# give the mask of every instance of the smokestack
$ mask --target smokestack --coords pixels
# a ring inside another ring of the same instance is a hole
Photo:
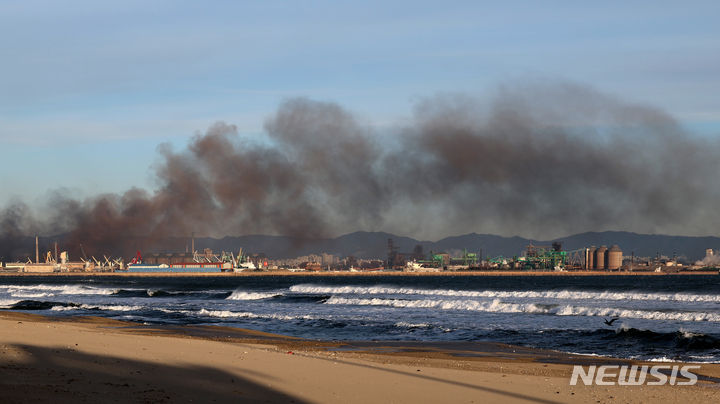
[[[36,234],[35,241],[35,263],[38,264],[39,262],[39,244],[38,237]]]
[[[192,252],[194,255],[195,251],[194,234],[194,231],[191,235],[191,246]]]

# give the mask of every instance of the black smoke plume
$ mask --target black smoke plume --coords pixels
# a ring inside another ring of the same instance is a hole
[[[79,201],[57,193],[48,204],[49,218],[41,219],[19,200],[0,212],[2,253],[6,257],[18,248],[12,241],[36,233],[51,234],[68,233],[64,243],[76,250],[81,243],[89,254],[132,254],[136,248],[170,236],[184,237],[193,232],[204,235],[279,234],[302,240],[361,230],[382,230],[419,237],[433,238],[469,232],[551,238],[581,231],[617,230],[688,235],[712,234],[719,226],[719,142],[686,132],[671,116],[654,107],[625,102],[583,86],[569,83],[534,84],[503,87],[487,99],[458,95],[439,95],[417,103],[412,123],[397,130],[373,130],[337,104],[301,99],[286,100],[266,123],[267,138],[251,140],[238,135],[235,126],[219,123],[192,138],[186,150],[176,152],[166,145],[158,147],[163,161],[156,168],[158,187],[152,192],[133,188],[122,194],[102,195]]]

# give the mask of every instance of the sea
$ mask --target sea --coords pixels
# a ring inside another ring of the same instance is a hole
[[[720,275],[608,276],[379,276],[227,276],[210,277],[0,276],[0,309],[41,314],[54,317],[97,316],[151,325],[214,325],[236,327],[323,341],[403,341],[457,343],[488,341],[573,353],[645,360],[720,363]]]

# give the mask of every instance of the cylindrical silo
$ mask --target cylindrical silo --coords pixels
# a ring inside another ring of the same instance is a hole
[[[601,246],[595,251],[594,268],[597,269],[603,270],[607,268],[606,257],[607,247],[605,246]]]
[[[591,247],[586,249],[586,270],[590,270],[594,269],[594,259],[596,248],[595,246],[591,246]]]
[[[618,245],[613,245],[607,252],[607,270],[619,270],[622,265],[622,251]]]

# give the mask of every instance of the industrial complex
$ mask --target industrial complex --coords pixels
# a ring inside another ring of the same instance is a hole
[[[579,271],[618,272],[660,272],[671,273],[685,271],[716,270],[720,263],[712,249],[707,249],[705,259],[693,263],[683,262],[675,257],[635,257],[633,253],[626,256],[618,245],[604,246],[592,246],[571,250],[563,250],[561,243],[556,242],[549,245],[538,245],[530,244],[516,256],[483,256],[481,248],[476,252],[461,250],[434,252],[426,253],[421,245],[417,245],[410,253],[399,252],[392,238],[387,240],[387,256],[373,259],[360,259],[352,256],[342,257],[328,253],[312,254],[289,259],[274,259],[261,253],[246,254],[241,247],[237,253],[222,251],[216,254],[209,247],[197,252],[193,237],[191,249],[184,252],[154,252],[143,255],[139,250],[132,259],[84,257],[73,262],[66,251],[59,251],[55,242],[55,250],[40,254],[37,236],[35,242],[35,259],[28,258],[22,262],[3,262],[0,271],[7,273],[62,273],[115,272],[119,273],[166,272],[188,273],[203,272],[304,271],[320,272],[329,271],[367,272],[372,271],[417,272],[493,271],[544,271],[567,272]]]

